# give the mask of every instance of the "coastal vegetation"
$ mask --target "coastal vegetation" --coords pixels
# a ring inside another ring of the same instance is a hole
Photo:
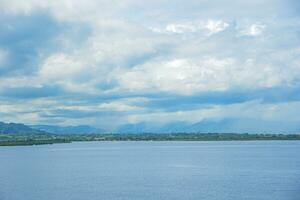
[[[143,134],[71,134],[67,135],[47,134],[0,134],[0,146],[30,145],[52,144],[57,143],[68,143],[78,141],[242,141],[265,140],[300,140],[300,134],[251,134],[243,133],[245,134],[231,133],[175,133],[169,134],[147,133]]]

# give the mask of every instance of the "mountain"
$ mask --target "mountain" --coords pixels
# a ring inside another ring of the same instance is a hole
[[[141,123],[129,124],[125,124],[120,126],[114,131],[112,132],[116,133],[127,134],[133,133],[131,134],[153,133],[171,133],[182,132],[180,131],[184,126],[185,124],[181,122],[174,122],[169,124],[163,125],[151,123],[139,122]]]
[[[41,131],[45,131],[49,133],[58,134],[87,134],[100,133],[104,133],[105,131],[101,129],[90,126],[85,125],[73,126],[63,126],[45,125],[30,125],[31,128],[36,129]]]
[[[300,124],[292,121],[288,122],[272,121],[252,119],[248,119],[226,118],[228,119],[210,120],[203,120],[193,124],[180,121],[173,122],[165,124],[143,122],[134,124],[124,124],[116,128],[112,133],[133,133],[137,134],[148,133],[284,133],[300,133]],[[32,125],[28,126],[20,123],[8,123],[0,122],[0,134],[42,134],[46,133],[63,134],[91,134],[106,133],[105,130],[86,125],[74,126],[65,126],[43,125]]]
[[[187,123],[179,121],[170,123],[163,125],[148,123],[125,124],[116,129],[115,133],[284,133],[300,133],[300,124],[296,122],[288,122],[272,121],[252,119],[248,119],[226,118],[228,119],[210,120],[203,120],[199,122],[192,124]]]
[[[118,127],[116,131],[113,132],[118,133],[122,133],[126,134],[131,133],[145,133],[147,132],[147,128],[145,123],[137,123],[135,124],[125,124]]]
[[[221,133],[228,132],[240,132],[240,129],[236,127],[235,127],[237,123],[237,120],[233,119],[224,119],[222,120],[215,120],[217,121],[209,120],[205,120],[192,124],[191,125],[186,127],[185,132],[199,132],[212,133],[223,132]]]
[[[168,123],[164,125],[161,127],[159,128],[160,132],[165,133],[182,133],[187,131],[187,128],[191,125],[185,122],[179,121],[177,121],[175,122]],[[198,132],[197,130],[196,132]]]
[[[300,124],[296,122],[290,122],[272,121],[252,119],[245,119],[229,118],[227,119],[218,120],[214,121],[204,120],[198,123],[196,123],[188,127],[186,131],[189,132],[205,132],[238,133],[300,133]]]
[[[8,123],[0,122],[0,133],[3,134],[42,134],[46,133],[45,131],[37,130],[23,124],[19,123]]]
[[[147,123],[143,122],[134,124],[125,124],[118,127],[114,132],[117,133],[142,133],[173,133],[184,132],[186,129],[187,123],[179,121],[175,122],[174,122],[163,125],[151,123]]]

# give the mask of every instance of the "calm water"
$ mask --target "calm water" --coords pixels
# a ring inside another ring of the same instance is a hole
[[[22,147],[0,147],[0,200],[114,200],[158,200],[162,199],[183,200],[187,199],[228,200],[300,200],[300,141],[264,141],[262,142],[89,142]]]

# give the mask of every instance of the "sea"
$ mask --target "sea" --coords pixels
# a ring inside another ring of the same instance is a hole
[[[127,141],[121,142],[76,142],[64,144],[29,146],[0,147],[0,200],[300,200],[300,141],[175,141]]]

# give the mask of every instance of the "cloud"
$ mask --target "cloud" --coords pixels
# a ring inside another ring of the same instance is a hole
[[[289,114],[293,117],[299,101],[300,67],[299,9],[299,3],[294,0],[239,1],[225,0],[222,7],[216,6],[219,1],[196,0],[186,1],[176,0],[171,4],[165,0],[157,0],[142,2],[135,0],[126,0],[114,3],[106,0],[97,1],[93,0],[84,1],[76,0],[49,1],[31,0],[21,2],[14,0],[0,0],[0,111],[3,120],[33,123],[91,124],[111,129],[125,123],[172,123],[179,118],[190,123],[205,119],[212,120],[216,118],[257,118],[262,120],[289,120]],[[272,106],[276,111],[273,118],[262,115]],[[280,112],[287,119],[280,119]],[[246,109],[249,114],[243,115]]]
[[[191,95],[199,92],[214,91],[224,91],[239,88],[249,89],[258,88],[269,88],[278,86],[286,81],[293,81],[296,77],[289,74],[287,78],[280,70],[281,69],[274,66],[263,65],[256,63],[251,59],[241,62],[238,61],[233,58],[219,59],[212,57],[202,57],[204,58],[192,59],[177,59],[166,61],[159,60],[140,65],[125,71],[120,71],[117,79],[122,87],[131,91],[158,91]]]
[[[220,20],[219,21],[209,20],[208,21],[206,25],[206,27],[210,32],[210,34],[217,33],[224,30],[225,29],[229,26],[229,24]]]
[[[0,68],[4,68],[8,61],[9,57],[9,55],[7,51],[0,49]]]
[[[2,66],[0,70],[0,76],[14,74],[14,75],[19,74],[32,73],[35,69],[39,67],[39,64],[46,54],[56,49],[55,44],[56,44],[54,38],[62,32],[63,27],[55,21],[46,13],[35,13],[28,16],[22,16],[6,15],[0,14],[0,47],[2,50],[2,59],[4,59],[3,55],[5,51],[5,64],[2,63]]]
[[[253,24],[248,27],[245,29],[241,31],[242,36],[243,35],[250,36],[258,36],[262,34],[263,34],[264,29],[266,28],[265,25],[257,23],[258,24]]]
[[[144,122],[149,123],[160,124],[165,124],[173,122],[183,121],[191,124],[203,121],[204,120],[212,121],[226,119],[254,119],[258,121],[262,120],[271,122],[274,121],[282,121],[286,117],[293,117],[288,120],[283,121],[290,122],[297,122],[299,119],[297,113],[300,109],[295,109],[299,104],[299,102],[272,104],[262,104],[258,101],[251,101],[247,102],[225,105],[215,105],[208,107],[203,108],[199,107],[192,110],[178,111],[174,111],[164,112],[158,111],[150,113],[142,113],[129,115],[126,122],[133,124]],[[260,114],[260,118],[256,117]]]
[[[59,93],[63,93],[62,92],[60,89],[60,88],[53,86],[44,86],[40,87],[22,87],[12,88],[10,87],[0,90],[0,93],[1,95],[6,97],[7,98],[14,98],[25,99],[29,98],[30,99],[34,98],[49,97],[57,96]]]
[[[167,24],[166,26],[162,28],[153,27],[149,28],[156,33],[173,34],[171,33],[180,34],[202,34],[203,36],[207,36],[213,34],[223,31],[229,26],[229,24],[221,20],[214,20],[210,19],[205,21],[204,20],[192,22],[174,23]]]

